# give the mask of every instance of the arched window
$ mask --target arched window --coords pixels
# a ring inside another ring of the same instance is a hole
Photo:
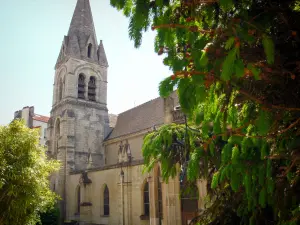
[[[105,185],[104,194],[104,215],[107,216],[110,214],[109,199],[109,190],[107,186],[108,185]]]
[[[145,216],[149,216],[149,211],[150,207],[149,200],[149,185],[147,181],[144,186],[143,194],[144,194],[143,198],[144,202],[143,201],[144,205],[144,214]]]
[[[94,76],[91,76],[88,84],[88,99],[91,101],[96,101],[96,80]]]
[[[92,46],[91,42],[88,46],[88,55],[87,53],[88,58],[91,58],[92,52]]]
[[[78,81],[78,98],[83,99],[85,99],[85,76],[83,74],[79,74]]]
[[[80,210],[81,198],[80,186],[78,184],[77,191],[76,196],[77,194],[76,199],[77,199],[76,206],[76,213],[79,214],[80,214]]]

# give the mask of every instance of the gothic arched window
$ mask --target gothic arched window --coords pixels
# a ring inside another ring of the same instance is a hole
[[[92,52],[92,46],[91,42],[88,46],[88,53],[87,54],[88,58],[91,58]]]
[[[144,186],[143,193],[143,198],[144,210],[144,214],[145,216],[149,216],[150,203],[149,202],[149,184],[147,181]]]
[[[109,190],[107,186],[108,185],[105,185],[104,192],[104,215],[107,216],[110,214],[109,198]]]
[[[85,99],[85,78],[84,74],[79,74],[78,81],[78,98],[83,99]]]
[[[96,101],[96,80],[94,76],[91,76],[88,84],[88,99],[91,101]]]

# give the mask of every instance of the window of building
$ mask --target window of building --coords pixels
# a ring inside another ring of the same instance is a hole
[[[83,74],[79,74],[78,81],[78,98],[83,99],[85,99],[85,76]]]
[[[104,194],[104,215],[107,216],[110,214],[109,201],[109,190],[107,186],[108,185],[105,185]]]
[[[92,46],[91,42],[88,46],[88,58],[91,58],[92,52]]]
[[[88,99],[91,101],[96,101],[96,80],[94,76],[91,76],[88,84]]]
[[[47,128],[44,128],[44,137],[46,140],[47,136]]]
[[[149,200],[149,185],[147,181],[144,186],[143,195],[144,193],[144,214],[145,216],[149,216],[149,211],[150,207]]]

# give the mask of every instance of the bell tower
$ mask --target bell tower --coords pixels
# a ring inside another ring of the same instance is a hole
[[[64,36],[58,59],[55,66],[55,72],[53,90],[53,102],[48,125],[48,152],[52,157],[61,161],[61,168],[59,172],[52,181],[52,188],[65,199],[65,189],[66,177],[70,171],[84,170],[88,167],[97,167],[104,164],[104,148],[102,144],[108,129],[107,90],[107,72],[108,64],[102,40],[98,46],[89,0],[78,0],[70,25],[67,36]]]

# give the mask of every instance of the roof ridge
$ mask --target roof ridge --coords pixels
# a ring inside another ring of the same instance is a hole
[[[160,96],[155,98],[154,98],[150,100],[148,100],[148,101],[134,107],[122,112],[116,115],[120,115],[123,114],[132,110],[140,107],[155,100],[162,98],[160,99],[162,99],[164,98]]]

